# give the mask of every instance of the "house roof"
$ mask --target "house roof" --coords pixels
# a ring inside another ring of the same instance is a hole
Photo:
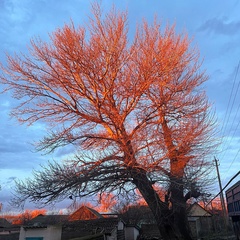
[[[187,213],[188,217],[210,217],[213,215],[210,213],[202,207],[197,203],[195,203],[191,205],[187,210],[188,214]]]
[[[48,225],[65,224],[69,221],[89,220],[92,219],[100,219],[104,217],[95,210],[89,207],[85,206],[82,206],[70,215],[43,215],[41,214],[27,222],[28,223],[24,226],[27,227],[44,227]]]
[[[87,237],[85,236],[91,237],[97,234],[107,235],[111,235],[113,231],[117,229],[118,224],[120,220],[117,218],[98,218],[100,219],[83,220],[68,222],[67,224],[63,225],[62,235],[62,239],[72,239],[77,238],[81,239],[81,237]]]
[[[103,216],[95,210],[89,207],[85,206],[81,206],[81,207],[71,214],[68,219],[70,220],[68,221],[85,220],[94,219],[98,219],[103,218]]]
[[[24,227],[32,228],[35,227],[45,227],[49,225],[53,225],[62,224],[66,223],[68,219],[68,215],[43,215],[41,214],[36,217],[27,222],[27,223]]]
[[[118,224],[120,220],[117,218],[103,218],[99,219],[83,220],[82,220],[71,222],[67,223],[69,224],[64,225],[64,229],[68,229],[73,228],[77,231],[88,232],[100,233],[98,232],[110,233],[115,229]]]
[[[91,234],[94,230],[96,233],[103,231],[105,233],[111,233],[112,230],[117,226],[120,219],[115,217],[103,218],[101,214],[96,214],[98,212],[92,209],[87,207],[88,213],[95,214],[95,219],[94,218],[90,219],[81,219],[81,215],[82,211],[78,211],[78,210],[69,216],[70,215],[39,215],[36,217],[27,222],[27,224],[23,226],[25,227],[23,228],[44,228],[50,225],[58,225],[58,224],[62,225],[64,230],[68,231],[72,231],[74,228],[74,231],[79,231],[88,233],[91,232]],[[85,212],[86,208],[80,208],[82,209],[84,214],[85,214]],[[76,218],[74,220],[72,216],[72,215]],[[79,218],[75,217],[79,215]]]
[[[0,218],[0,228],[6,228],[11,227],[11,223],[9,222],[4,218]]]

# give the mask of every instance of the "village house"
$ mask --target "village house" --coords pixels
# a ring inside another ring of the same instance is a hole
[[[82,206],[76,211],[70,215],[40,215],[35,218],[31,220],[25,225],[21,227],[20,235],[19,240],[69,240],[74,239],[74,240],[87,239],[110,240],[136,240],[139,234],[138,228],[132,225],[127,225],[124,221],[117,217],[104,217],[93,209],[86,206]]]
[[[160,237],[160,233],[154,221],[154,218],[150,210],[147,206],[134,206],[129,208],[123,216],[122,216],[125,221],[129,221],[140,227],[140,239],[157,239]],[[191,233],[195,240],[214,232],[214,228],[213,223],[212,214],[207,211],[196,202],[188,207],[187,212],[188,219]]]
[[[188,219],[191,232],[194,238],[199,239],[203,236],[207,235],[214,232],[213,220],[212,219],[212,214],[207,211],[197,203],[195,203],[191,205],[190,206],[187,211],[188,211]]]
[[[2,220],[2,225],[6,224],[4,229],[5,233],[12,236],[11,238],[0,238],[0,239],[23,240],[88,240],[92,239],[99,240],[126,240],[149,239],[160,239],[160,234],[150,210],[147,206],[132,206],[125,210],[123,214],[114,215],[108,214],[102,214],[91,208],[86,206],[82,206],[70,215],[41,215],[41,214],[22,225],[17,234],[13,235],[6,231],[12,228],[6,221]],[[188,218],[192,234],[197,239],[213,231],[212,216],[209,212],[196,203],[188,207]]]
[[[13,225],[8,221],[4,218],[0,218],[0,240],[17,240],[19,239],[20,227],[20,226]]]

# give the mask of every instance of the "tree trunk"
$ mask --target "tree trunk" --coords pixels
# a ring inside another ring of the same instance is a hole
[[[171,209],[173,217],[173,227],[177,236],[180,236],[177,239],[191,240],[192,239],[188,222],[186,208],[186,201],[183,192],[183,187],[182,178],[175,177],[171,177],[170,180],[171,182],[169,191],[170,195]]]
[[[144,170],[141,169],[139,170],[134,169],[132,172],[133,179],[133,183],[136,185],[152,212],[156,221],[158,228],[163,239],[168,240],[190,240],[192,239],[187,231],[185,224],[187,224],[185,220],[186,218],[186,212],[184,206],[180,207],[178,204],[174,204],[174,210],[168,208],[168,204],[162,201],[161,200],[156,192],[153,188],[152,183],[148,179]],[[175,192],[172,193],[175,195]]]

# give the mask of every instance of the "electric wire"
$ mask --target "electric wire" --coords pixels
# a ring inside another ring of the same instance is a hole
[[[236,154],[232,161],[231,162],[231,163],[226,172],[225,171],[225,175],[229,170],[233,164],[235,160],[236,160],[239,153],[240,153],[240,149],[239,149]]]
[[[224,143],[226,144],[224,145],[227,145],[225,151],[224,150],[223,155],[222,157],[223,159],[226,154],[226,150],[229,149],[230,146],[232,142],[237,131],[240,124],[240,122],[239,120],[232,134],[230,139]],[[240,103],[239,105],[236,112],[235,116],[230,129],[229,132],[230,133],[231,133],[233,125],[235,121],[235,120],[237,117],[238,112],[240,108]]]
[[[228,114],[229,110],[229,108],[232,98],[234,90],[236,79],[236,75],[238,74],[235,74],[235,76],[231,91],[229,101],[228,99],[227,110],[225,113],[222,126],[220,132],[222,132],[222,134],[220,135],[224,136],[226,129],[227,123],[226,119],[227,117],[227,115],[229,120],[231,113],[230,111],[229,116]],[[239,67],[239,64],[238,65]]]
[[[227,126],[229,122],[230,117],[232,113],[233,107],[238,93],[240,85],[240,81],[238,81],[237,87],[233,97],[234,87],[235,89],[236,80],[238,75],[240,64],[240,60],[239,60],[235,75],[233,84],[229,100],[228,102],[226,114],[225,113],[223,124],[221,130],[222,134],[221,143],[219,144],[223,145],[222,148],[221,154],[224,154],[218,158],[223,159],[231,143],[239,125],[239,123],[238,123],[230,140],[227,140],[223,141],[224,137],[225,133],[226,135]],[[234,123],[236,119],[240,108],[240,104],[239,104],[236,112],[229,130],[229,134],[232,131]],[[230,111],[229,112],[229,107],[231,103]],[[231,99],[232,100],[232,104],[231,101]],[[228,145],[227,146],[227,147],[224,146]],[[233,98],[233,101],[232,99]]]
[[[221,191],[214,196],[215,197],[211,199],[205,206],[208,206],[218,195],[222,193],[231,182],[240,174],[240,171],[238,171],[228,182],[222,189]]]

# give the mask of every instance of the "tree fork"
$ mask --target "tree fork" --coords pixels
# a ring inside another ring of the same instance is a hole
[[[152,185],[152,182],[147,178],[146,173],[147,172],[142,169],[134,169],[130,172],[132,172],[133,181],[132,181],[136,186],[140,192],[142,196],[147,203],[154,216],[155,219],[159,230],[162,237],[167,240],[176,239],[177,239],[174,232],[171,222],[171,213],[168,208],[167,204],[161,200],[159,196],[154,189]]]

